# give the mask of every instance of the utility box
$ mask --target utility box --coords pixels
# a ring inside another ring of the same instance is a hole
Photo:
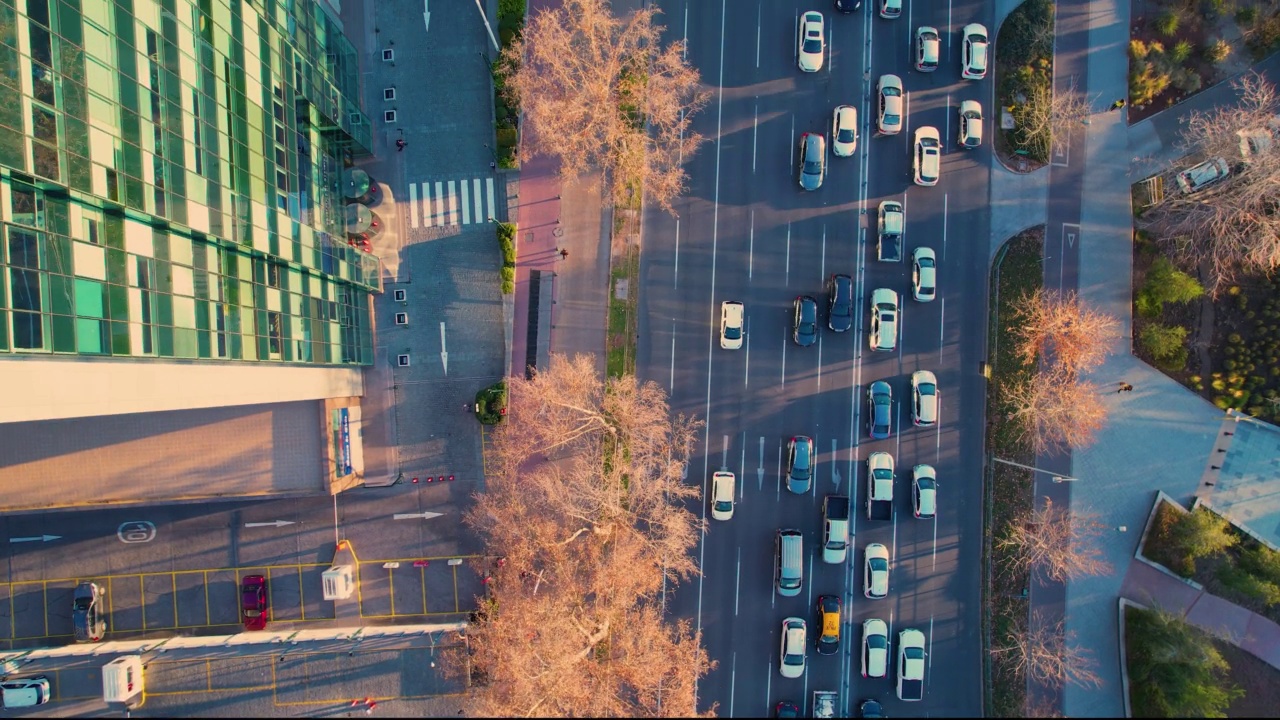
[[[120,703],[130,707],[141,705],[144,698],[145,687],[143,665],[139,655],[127,655],[115,659],[103,666],[102,670],[103,700],[108,703]]]
[[[322,573],[323,591],[323,598],[328,601],[350,599],[355,589],[352,565],[335,565]]]

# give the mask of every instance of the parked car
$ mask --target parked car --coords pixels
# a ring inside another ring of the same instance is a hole
[[[76,642],[100,642],[106,633],[106,621],[104,609],[105,592],[101,586],[91,581],[79,582],[74,590],[72,611],[73,633]]]
[[[1218,182],[1228,177],[1231,172],[1230,167],[1224,158],[1212,158],[1178,173],[1176,180],[1178,187],[1185,193],[1189,194],[1197,192],[1210,185]]]
[[[241,591],[241,609],[244,628],[248,630],[265,630],[268,621],[269,605],[267,590],[267,579],[261,575],[249,575],[242,578]]]

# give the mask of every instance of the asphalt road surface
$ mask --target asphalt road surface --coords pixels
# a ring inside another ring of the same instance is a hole
[[[981,101],[988,143],[992,132],[994,80],[961,81],[959,30],[970,21],[986,24],[994,40],[990,7],[973,0],[947,4],[905,3],[900,19],[879,19],[875,0],[849,16],[835,13],[828,1],[802,6],[770,0],[659,1],[670,37],[688,40],[688,56],[713,94],[693,128],[710,140],[688,164],[689,191],[677,207],[678,218],[653,211],[646,216],[638,372],[670,389],[673,409],[706,419],[705,434],[689,465],[689,481],[706,484],[722,465],[739,475],[739,502],[733,520],[713,523],[698,551],[704,576],[677,589],[669,604],[676,615],[695,618],[717,667],[699,686],[699,707],[730,716],[771,716],[778,701],[791,700],[806,710],[814,690],[839,690],[841,715],[853,715],[861,699],[878,698],[889,715],[977,716],[981,713],[980,584],[983,420],[988,237],[989,146],[966,152],[956,146],[958,104],[967,98]],[[778,673],[781,622],[790,615],[809,621],[811,643],[817,630],[814,607],[819,594],[841,594],[845,600],[841,651],[820,657],[810,648],[803,678],[784,680]],[[855,157],[829,157],[827,178],[818,192],[803,192],[797,183],[795,147],[802,131],[829,133],[834,106],[855,105],[861,128]],[[823,565],[820,556],[822,498],[828,494],[851,494],[855,511],[853,543],[845,566]],[[924,702],[900,703],[894,691],[898,631],[911,626],[925,632],[928,656]],[[799,598],[781,598],[772,590],[774,531],[789,527],[804,530],[805,584]],[[893,520],[868,521],[863,513],[865,457],[874,450],[890,451],[897,463]],[[899,341],[894,353],[868,350],[869,296],[879,287],[893,288],[901,298]],[[909,99],[904,127],[899,136],[873,136],[875,82],[885,72],[902,77]],[[875,260],[875,209],[887,198],[905,203],[906,239],[902,264]],[[915,187],[911,180],[912,131],[923,124],[937,127],[943,139],[942,179],[936,187]],[[861,622],[872,616],[889,622],[892,648],[888,678],[863,679],[859,669]],[[826,17],[828,55],[819,73],[800,73],[795,58],[798,15],[812,8]],[[783,489],[786,440],[801,433],[815,439],[818,463],[811,492],[799,497]],[[941,387],[941,422],[928,430],[914,428],[909,417],[909,376],[917,368],[934,371]],[[824,280],[834,272],[854,277],[856,310],[854,329],[841,335],[826,329]],[[866,388],[884,378],[895,391],[894,432],[888,440],[870,441],[865,433]],[[937,522],[914,519],[910,505],[910,469],[919,462],[934,465],[940,478]],[[921,244],[935,249],[939,262],[939,296],[931,305],[911,301],[910,252]],[[883,542],[891,551],[890,594],[880,601],[862,597],[863,547]],[[819,299],[821,332],[815,346],[800,349],[790,339],[792,300],[803,293]],[[719,349],[719,303],[730,298],[746,303],[747,341],[739,352]],[[942,36],[942,62],[933,74],[913,70],[914,32],[919,25],[934,25]]]

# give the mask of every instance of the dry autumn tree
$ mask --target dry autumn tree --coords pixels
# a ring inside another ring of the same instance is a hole
[[[1091,513],[1071,513],[1054,505],[1051,499],[1045,498],[1043,508],[1026,510],[1021,517],[1007,525],[1002,536],[996,539],[995,546],[1008,553],[1009,563],[1003,570],[1012,576],[1019,577],[1034,571],[1053,581],[1057,582],[1104,574],[1112,567],[1102,557],[1100,543],[1104,528]]]
[[[681,470],[700,424],[682,416],[672,417],[662,388],[628,377],[602,382],[592,357],[553,355],[550,366],[528,379],[509,377],[509,415],[493,436],[487,463],[486,488],[465,520],[483,536],[488,554],[506,557],[488,582],[489,594],[467,632],[472,676],[487,678],[474,689],[474,714],[491,717],[558,716],[615,717],[692,716],[696,682],[713,666],[689,622],[672,622],[662,613],[662,585],[689,579],[698,573],[690,552],[703,528],[700,519],[688,509],[688,501],[700,496],[700,487],[682,481]],[[458,673],[469,664],[459,656],[448,664]]]
[[[991,654],[1007,656],[1018,673],[1018,680],[1030,680],[1044,687],[1055,689],[1060,689],[1068,684],[1073,684],[1083,687],[1100,687],[1101,679],[1094,670],[1096,662],[1088,651],[1074,643],[1075,635],[1065,629],[1065,620],[1059,620],[1055,623],[1046,622],[1041,613],[1037,611],[1032,614],[1030,626],[1025,634],[1007,636],[1008,645],[991,649]],[[1048,716],[1038,713],[1030,713],[1029,717],[1043,717]]]
[[[1212,295],[1233,282],[1241,273],[1270,272],[1280,266],[1280,215],[1277,211],[1277,199],[1280,195],[1280,138],[1273,138],[1280,101],[1275,86],[1256,73],[1247,74],[1232,83],[1241,98],[1237,103],[1191,113],[1182,132],[1180,146],[1190,156],[1163,170],[1164,198],[1147,209],[1137,221],[1170,249],[1185,267],[1205,266],[1207,277],[1201,279]],[[1176,183],[1178,174],[1197,161],[1218,158],[1225,160],[1231,168],[1230,176],[1190,194],[1181,192]]]
[[[1017,434],[1037,453],[1045,453],[1066,448],[1080,448],[1090,445],[1106,421],[1106,410],[1101,401],[1102,391],[1096,384],[1063,373],[1044,368],[1025,378],[1011,383],[1003,389],[1002,398],[1010,420],[1014,421]]]
[[[638,203],[641,193],[667,211],[684,189],[687,177],[682,164],[704,140],[691,130],[690,116],[705,104],[709,95],[701,86],[698,72],[684,60],[684,41],[663,43],[663,27],[656,22],[657,7],[652,4],[621,19],[613,15],[607,0],[564,0],[559,7],[533,12],[521,36],[504,49],[501,62],[509,95],[518,104],[533,129],[528,138],[533,153],[552,156],[560,160],[562,177],[574,178],[592,169],[602,170],[612,200],[617,204]]]
[[[1050,83],[1034,83],[1028,88],[1026,99],[1013,107],[1017,124],[1022,130],[1027,145],[1032,146],[1033,154],[1042,157],[1049,157],[1056,141],[1065,141],[1074,127],[1084,122],[1092,113],[1091,99],[1077,90],[1074,78],[1066,89],[1055,90]]]

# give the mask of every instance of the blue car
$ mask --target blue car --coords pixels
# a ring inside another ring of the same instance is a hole
[[[803,494],[809,492],[813,471],[814,445],[812,438],[804,436],[797,436],[792,438],[789,444],[789,451],[787,481],[787,490],[797,494]]]
[[[891,436],[893,403],[891,386],[886,381],[875,381],[868,390],[868,413],[867,417],[868,433],[872,439],[885,439]]]

